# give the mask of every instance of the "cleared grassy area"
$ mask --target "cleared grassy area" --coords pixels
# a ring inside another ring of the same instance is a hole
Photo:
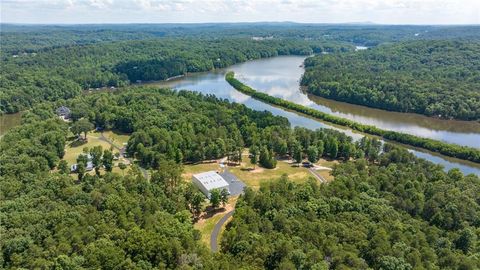
[[[65,154],[63,158],[63,159],[67,161],[69,165],[75,164],[78,156],[82,153],[83,153],[83,149],[86,147],[91,148],[100,145],[104,149],[110,149],[111,145],[106,142],[99,139],[99,133],[92,133],[87,135],[88,141],[84,143],[80,143],[77,141],[68,141],[65,150]],[[117,150],[113,149],[114,154],[118,152]]]
[[[204,222],[199,222],[195,224],[194,223],[194,228],[200,231],[202,236],[201,241],[207,245],[210,249],[210,242],[211,234],[213,230],[215,225],[227,212],[225,211],[203,221]]]
[[[100,139],[100,132],[92,132],[87,134],[88,141],[84,143],[77,141],[68,141],[65,150],[65,156],[62,158],[68,162],[69,166],[75,164],[78,156],[83,153],[83,149],[86,147],[91,148],[101,145],[103,149],[111,149],[111,145],[107,142]],[[122,158],[119,160],[114,162],[114,166],[111,172],[117,173],[123,176],[122,170],[118,167],[118,163],[122,162],[122,163],[126,164],[130,163]],[[92,170],[86,174],[94,175],[96,171]],[[77,179],[77,174],[73,173],[70,175],[75,179]],[[101,175],[105,173],[105,170],[102,168],[100,171]],[[118,153],[117,149],[113,148],[113,154]],[[129,168],[127,167],[124,172],[125,173],[129,172]]]
[[[323,159],[321,159],[315,164],[326,167],[333,168],[334,165],[339,164],[339,161],[337,160],[328,160],[321,158]]]
[[[318,170],[317,172],[326,180],[329,182],[333,180],[334,180],[334,178],[331,174],[331,171],[327,170]]]
[[[211,235],[215,226],[222,217],[233,209],[238,199],[238,195],[234,197],[230,197],[228,203],[225,208],[225,211],[219,212],[207,218],[205,218],[206,213],[202,214],[203,216],[198,222],[194,224],[194,228],[200,231],[202,236],[201,241],[204,242],[210,249],[210,241]],[[225,226],[223,226],[219,234],[218,240],[220,243],[221,235],[225,228]],[[231,220],[229,219],[225,224],[226,224]],[[208,204],[208,200],[206,200],[206,204]]]
[[[184,172],[182,176],[187,180],[190,180],[193,174],[195,174],[207,171],[219,171],[220,167],[218,163],[214,162],[210,163],[206,163],[190,164],[184,165]]]
[[[248,158],[244,158],[244,162],[240,166],[234,167],[229,167],[229,171],[241,179],[247,186],[255,188],[259,188],[260,184],[264,182],[273,181],[277,180],[284,174],[288,175],[289,179],[294,182],[305,182],[311,175],[307,169],[303,167],[295,167],[285,161],[278,161],[276,169],[268,169],[262,168],[257,165],[254,170],[252,170],[253,166],[250,162]]]
[[[115,161],[114,163],[114,167],[112,168],[112,172],[114,173],[118,173],[119,175],[123,175],[128,173],[130,169],[130,164],[128,164],[126,168],[122,173],[122,170],[118,167],[118,163],[122,163],[127,164],[127,162],[121,159],[119,161]]]
[[[130,137],[130,135],[116,131],[104,131],[103,133],[106,138],[107,138],[114,143],[117,147],[122,148],[128,141]]]

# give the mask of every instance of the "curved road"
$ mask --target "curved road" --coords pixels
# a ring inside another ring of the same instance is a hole
[[[213,252],[217,252],[218,250],[218,236],[222,227],[229,218],[232,217],[234,210],[232,210],[224,215],[215,225],[211,235],[210,243],[211,249]]]

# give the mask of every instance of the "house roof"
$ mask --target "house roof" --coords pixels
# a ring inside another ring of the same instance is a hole
[[[229,186],[229,185],[224,179],[224,178],[214,171],[209,171],[207,172],[200,173],[198,174],[194,174],[193,177],[199,181],[207,190],[210,190],[218,188],[224,188]]]
[[[56,109],[57,114],[68,114],[70,113],[70,109],[69,108],[65,106],[60,106],[62,107],[57,108],[57,111]]]

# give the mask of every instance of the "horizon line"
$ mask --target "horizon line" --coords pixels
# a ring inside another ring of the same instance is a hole
[[[231,22],[225,21],[223,22],[90,22],[68,23],[40,23],[31,22],[33,23],[13,22],[0,22],[0,25],[9,25],[32,26],[65,26],[88,25],[186,25],[219,24],[288,24],[311,25],[348,25],[371,26],[480,26],[480,23],[434,23],[430,24],[426,23],[380,23],[367,21],[363,22],[307,22],[285,21],[247,21]]]

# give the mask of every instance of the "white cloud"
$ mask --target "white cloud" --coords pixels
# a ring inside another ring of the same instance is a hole
[[[476,0],[316,0],[179,0],[7,0],[1,0],[0,10],[2,22],[49,23],[93,23],[110,22],[115,23],[146,22],[152,23],[171,22],[190,22],[287,21],[330,23],[361,21],[369,21],[381,23],[404,24],[454,24],[465,23],[476,24],[480,23],[480,1]]]

